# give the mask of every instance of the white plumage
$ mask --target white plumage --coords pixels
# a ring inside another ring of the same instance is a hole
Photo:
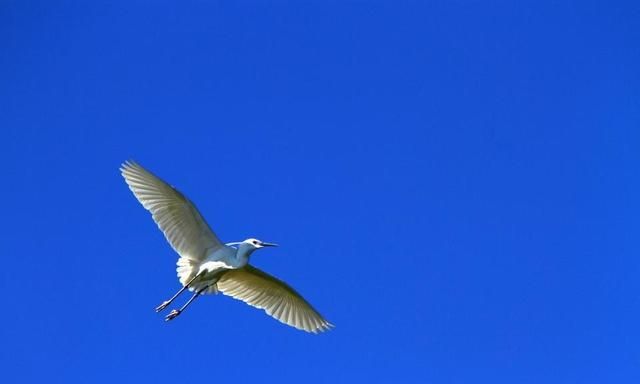
[[[167,307],[181,293],[186,289],[196,292],[183,307],[172,311],[167,317],[167,321],[177,317],[195,298],[204,293],[214,293],[221,292],[257,308],[264,309],[266,313],[284,323],[299,329],[315,333],[324,331],[333,327],[306,300],[287,284],[248,264],[249,258],[254,251],[261,248],[275,245],[251,238],[239,243],[223,244],[211,229],[194,205],[181,193],[139,165],[133,162],[125,162],[120,169],[127,184],[141,204],[151,212],[153,218],[171,246],[179,255],[177,274],[183,288],[170,299],[161,304],[156,310],[160,311]]]

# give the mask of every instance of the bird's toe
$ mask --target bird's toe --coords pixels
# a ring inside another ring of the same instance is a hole
[[[170,301],[165,301],[154,309],[156,310],[154,311],[159,312],[165,309],[170,303]]]
[[[181,312],[180,310],[174,309],[166,316],[165,321],[169,321],[177,317]]]

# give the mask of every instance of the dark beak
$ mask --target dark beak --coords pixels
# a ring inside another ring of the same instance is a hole
[[[260,244],[264,247],[274,247],[278,246],[278,244],[263,242]]]

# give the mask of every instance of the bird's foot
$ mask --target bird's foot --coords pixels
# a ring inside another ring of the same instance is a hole
[[[166,301],[165,301],[154,309],[156,310],[154,311],[159,312],[165,309],[171,302],[168,300]]]
[[[166,316],[165,321],[169,321],[174,319],[175,318],[179,315],[180,315],[181,311],[176,309],[174,309]]]

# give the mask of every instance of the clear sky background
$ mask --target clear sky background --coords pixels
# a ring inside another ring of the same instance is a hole
[[[640,202],[640,7],[636,1],[439,1],[169,2],[1,1],[0,6],[0,154],[2,177],[0,357],[2,382],[93,383],[142,382],[165,383],[295,382],[300,383],[399,382],[414,383],[640,383]],[[191,197],[223,241],[237,241],[253,236],[282,246],[256,253],[251,262],[294,286],[337,327],[328,334],[310,335],[285,326],[245,304],[223,296],[205,296],[174,322],[167,323],[152,309],[179,288],[175,272],[176,256],[124,183],[117,168],[127,158],[140,162]]]

